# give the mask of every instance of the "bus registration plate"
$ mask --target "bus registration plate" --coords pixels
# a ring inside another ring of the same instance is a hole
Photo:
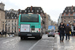
[[[27,34],[27,36],[32,36],[32,34]]]

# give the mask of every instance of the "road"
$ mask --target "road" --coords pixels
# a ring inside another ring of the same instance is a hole
[[[34,44],[39,40],[31,39],[23,40],[21,41],[19,37],[10,37],[8,38],[0,38],[0,50],[27,50]]]
[[[43,34],[43,38],[39,40],[34,39],[36,38],[31,38],[24,40],[20,40],[20,38],[18,37],[12,37],[0,38],[0,50],[74,50],[75,48],[75,37],[71,37],[70,42],[68,39],[66,42],[65,38],[63,43],[60,43],[59,38],[59,36],[57,34],[56,37],[47,37],[46,33],[44,36]]]

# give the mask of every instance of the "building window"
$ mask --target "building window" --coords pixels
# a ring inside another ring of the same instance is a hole
[[[13,20],[12,21],[13,23]]]
[[[74,18],[75,20],[75,17],[73,17]]]
[[[66,14],[63,15],[66,16]]]
[[[14,14],[14,16],[15,16],[15,15]]]
[[[67,10],[64,11],[67,12]]]
[[[9,19],[9,17],[6,18]]]
[[[42,13],[42,10],[41,11]]]
[[[73,12],[75,11],[73,10],[72,10]]]
[[[65,17],[64,18],[65,20]]]
[[[13,20],[13,17],[12,18]]]
[[[15,34],[16,32],[16,26],[15,28]]]
[[[75,24],[75,21],[73,21],[74,22]]]
[[[70,16],[70,13],[67,15]]]
[[[70,20],[70,17],[69,18]]]
[[[29,8],[28,7],[28,9],[29,9]]]
[[[27,12],[26,9],[25,12]]]
[[[64,19],[64,24],[66,22]]]
[[[75,13],[73,13],[73,16],[75,16]]]
[[[33,10],[32,11],[33,13]]]
[[[21,14],[21,9],[20,12]]]
[[[27,11],[30,12],[30,10]]]
[[[10,22],[10,20],[7,20],[7,22]]]
[[[16,20],[16,17],[15,18]]]
[[[14,14],[11,14],[11,18],[13,15]]]
[[[39,10],[36,11],[39,12]]]
[[[7,20],[6,21],[7,23]]]
[[[70,10],[69,11],[70,13]]]

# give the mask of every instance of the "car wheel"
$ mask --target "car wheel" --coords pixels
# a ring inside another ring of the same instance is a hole
[[[52,36],[55,37],[55,35]]]
[[[48,37],[50,37],[49,34]]]

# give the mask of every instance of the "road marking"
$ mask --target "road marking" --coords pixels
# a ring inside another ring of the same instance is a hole
[[[4,44],[15,40],[16,39],[10,39],[12,40],[3,42]]]
[[[12,41],[16,39],[14,39],[9,40]]]
[[[4,43],[8,43],[10,41],[5,41],[7,42],[2,42]]]
[[[38,44],[38,43],[41,39],[40,40],[36,42],[33,46],[28,49],[31,50]]]

